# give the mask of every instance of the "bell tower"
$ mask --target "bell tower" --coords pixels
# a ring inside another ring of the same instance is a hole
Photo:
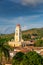
[[[15,40],[9,42],[9,45],[13,47],[17,47],[22,46],[22,35],[21,28],[20,24],[17,24],[15,30],[15,37],[14,35],[15,39],[14,37]]]
[[[17,24],[15,31],[15,42],[21,42],[22,37],[21,32],[21,28],[20,24]]]

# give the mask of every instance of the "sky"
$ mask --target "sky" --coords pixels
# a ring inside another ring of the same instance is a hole
[[[24,30],[35,28],[42,28],[43,26],[43,0],[0,0],[0,34],[9,34],[15,32],[15,28],[17,24],[20,24],[21,25],[21,29]]]

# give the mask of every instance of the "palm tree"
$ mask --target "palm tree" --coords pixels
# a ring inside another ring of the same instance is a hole
[[[9,52],[11,48],[10,46],[4,43],[6,41],[2,39],[0,41],[0,65],[2,65],[3,55],[5,56],[7,60],[11,57],[10,56]]]

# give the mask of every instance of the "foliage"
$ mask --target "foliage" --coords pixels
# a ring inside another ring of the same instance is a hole
[[[21,63],[23,59],[24,53],[20,52],[18,52],[13,58],[13,65],[20,65],[20,63]]]
[[[29,52],[25,54],[24,54],[20,52],[16,54],[13,58],[13,60],[12,65],[43,65],[43,60],[41,56],[35,52],[33,51]]]
[[[43,47],[43,40],[37,40],[34,44],[34,46],[41,47]]]
[[[38,37],[38,40],[40,37],[40,40],[43,36],[43,28],[36,28],[28,30],[21,32],[26,35],[28,34],[33,35]]]
[[[3,56],[7,57],[5,58],[8,59],[10,58],[9,50],[10,52],[11,48],[8,44],[4,44],[6,43],[6,39],[0,39],[0,64],[2,64]]]
[[[33,34],[31,35],[33,36],[39,36],[35,33]]]
[[[31,39],[31,35],[30,34],[24,35],[26,34],[22,35],[23,40],[25,41]]]
[[[22,37],[24,40],[28,40],[31,39],[31,35],[37,36],[37,39],[41,39],[43,36],[43,28],[35,28],[33,29],[22,31]],[[14,37],[15,33],[10,33],[12,34],[0,34],[0,39],[3,38],[7,40],[8,41],[12,41],[10,40],[14,39]],[[29,35],[28,36],[28,34],[29,34]]]
[[[30,65],[41,65],[42,63],[42,57],[38,54],[35,52],[33,51],[26,54],[26,55],[29,61],[28,60],[29,64]]]

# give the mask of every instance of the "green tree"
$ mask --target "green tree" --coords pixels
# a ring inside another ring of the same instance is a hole
[[[24,41],[31,39],[31,35],[29,34],[23,34],[22,37]]]
[[[21,64],[19,65],[43,65],[43,60],[41,56],[35,52],[34,51],[30,51],[32,52],[29,52],[25,55],[23,60]]]
[[[29,52],[25,54],[24,54],[20,52],[17,53],[13,58],[13,60],[12,65],[43,65],[43,58],[37,53],[33,51],[32,51],[30,52]]]
[[[18,52],[13,58],[12,65],[20,65],[24,57],[24,53],[20,52]]]
[[[1,61],[3,60],[3,56],[5,56],[7,60],[8,59],[10,58],[9,50],[10,52],[11,48],[9,45],[5,44],[6,39],[5,41],[5,39],[1,39],[0,42],[0,65],[4,62]]]
[[[43,40],[37,40],[34,44],[34,46],[43,47]]]

